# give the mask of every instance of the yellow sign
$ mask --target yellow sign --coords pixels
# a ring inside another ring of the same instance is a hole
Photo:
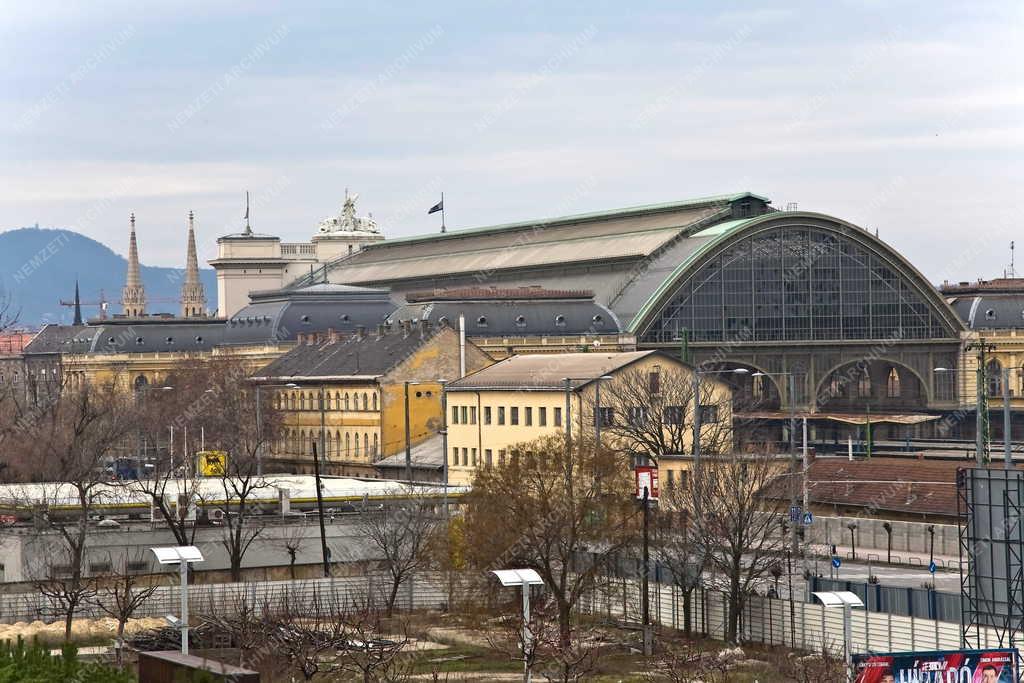
[[[225,474],[227,465],[227,453],[223,451],[203,451],[198,453],[200,468],[200,474],[203,476],[222,476]]]

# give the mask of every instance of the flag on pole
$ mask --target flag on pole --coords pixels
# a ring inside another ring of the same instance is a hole
[[[428,210],[428,215],[444,210],[443,199]]]

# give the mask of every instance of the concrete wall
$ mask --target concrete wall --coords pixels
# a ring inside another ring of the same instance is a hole
[[[851,546],[851,536],[847,524],[854,521],[858,525],[855,533],[858,556],[866,558],[869,551],[879,555],[879,559],[885,560],[887,534],[883,527],[885,520],[853,517],[816,517],[806,533],[805,539],[811,543],[834,544],[846,547]],[[900,561],[906,561],[907,554],[928,555],[929,551],[930,536],[927,530],[928,524],[920,522],[892,521],[892,551],[894,556],[900,556]],[[958,529],[956,525],[935,524],[935,541],[934,552],[936,556],[958,556],[959,550]],[[861,555],[862,548],[866,553]]]

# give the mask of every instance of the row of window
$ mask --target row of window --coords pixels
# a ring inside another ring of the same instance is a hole
[[[346,458],[374,458],[378,455],[379,447],[379,437],[377,433],[353,432],[327,431],[324,436],[324,444],[327,458],[337,457]],[[282,454],[297,455],[311,455],[314,443],[320,449],[320,430],[313,430],[285,430],[278,444],[278,452]]]
[[[547,427],[549,414],[547,407],[522,407],[514,406],[510,407],[500,406],[496,407],[484,406],[482,410],[482,420],[484,425],[496,424],[501,426],[508,425],[517,426],[521,424],[525,426],[535,426]],[[451,406],[451,424],[476,425],[478,420],[477,406]],[[551,412],[552,426],[562,427],[562,407],[554,407]]]
[[[501,406],[494,408],[486,406],[482,408],[484,425],[496,424],[500,426],[508,425],[515,426],[534,426],[535,416],[537,426],[548,426],[548,409],[544,407],[508,407]],[[451,406],[451,424],[477,425],[477,408],[473,406]],[[683,424],[686,412],[684,406],[673,405],[663,407],[662,418],[664,423],[673,425]],[[650,417],[648,406],[633,406],[627,410],[627,424],[632,425],[641,425],[647,423]],[[718,405],[701,405],[701,420],[703,424],[717,423],[720,418]],[[612,407],[600,407],[599,412],[601,426],[613,426],[617,425],[616,409]],[[562,408],[554,407],[552,412],[553,426],[562,427]]]
[[[378,397],[375,392],[349,393],[336,392],[332,395],[329,391],[324,394],[324,410],[331,410],[378,411]],[[320,410],[318,391],[305,393],[299,392],[297,396],[295,393],[283,394],[277,397],[276,408],[280,410]]]
[[[478,462],[478,448],[463,448],[453,447],[451,455],[451,466],[475,467],[479,464],[480,466],[490,467],[495,464],[494,453],[493,449],[484,449],[483,454],[483,458]],[[507,455],[507,449],[498,449],[497,454],[497,466],[505,466]]]

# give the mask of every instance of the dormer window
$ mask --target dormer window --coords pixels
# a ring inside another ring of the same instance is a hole
[[[141,345],[144,344],[144,338],[140,336],[136,338],[135,342],[137,345]]]
[[[558,314],[560,315],[556,315],[554,320],[557,327],[566,327],[566,320],[564,315]]]
[[[985,316],[987,320],[995,320],[996,316],[996,312],[992,309],[987,309],[985,312]]]
[[[301,316],[300,321],[305,324],[309,324],[310,320],[310,319],[308,315],[305,315]]]
[[[196,336],[195,339],[196,343],[201,344],[204,342],[203,337],[201,336]]]
[[[342,314],[339,319],[343,322],[349,322],[351,317],[347,314]],[[304,316],[304,318],[308,319],[308,316]]]
[[[521,315],[517,315],[515,319],[515,323],[516,327],[525,328],[527,323],[525,316]]]
[[[604,322],[603,316],[599,314],[593,316],[592,320],[595,327],[599,327],[603,326]]]
[[[484,316],[479,316],[476,321],[477,326],[480,327],[487,327],[488,323],[487,322],[487,318]]]
[[[165,340],[167,344],[172,344],[175,342],[174,341],[173,337],[169,336],[165,338]]]

